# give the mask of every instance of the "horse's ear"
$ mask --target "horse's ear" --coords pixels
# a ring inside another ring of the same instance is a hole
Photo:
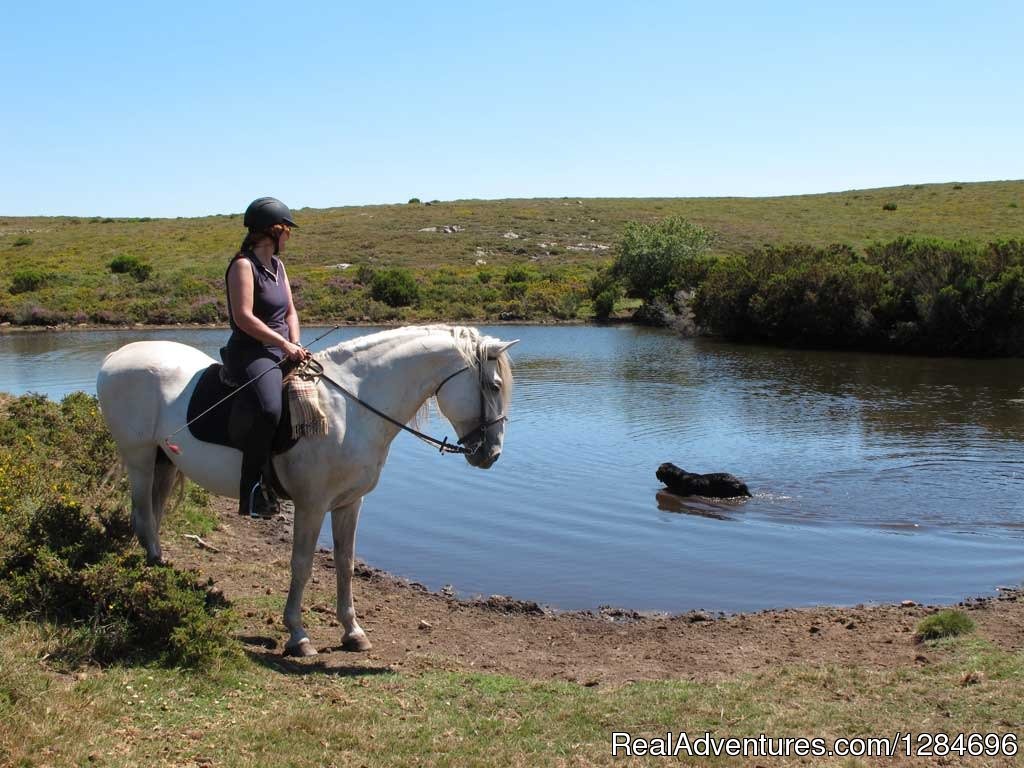
[[[492,358],[496,358],[501,354],[507,351],[512,346],[519,343],[520,339],[505,342],[503,341],[499,341],[490,347],[488,351],[489,352],[488,357]]]

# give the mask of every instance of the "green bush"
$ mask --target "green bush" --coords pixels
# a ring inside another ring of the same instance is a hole
[[[963,611],[946,609],[927,617],[918,624],[915,637],[922,641],[958,636],[973,631],[975,624]]]
[[[601,292],[593,301],[594,314],[600,320],[608,320],[614,311],[615,304],[618,298],[614,289],[608,288]]]
[[[726,256],[713,265],[697,291],[693,306],[698,325],[731,338],[755,338],[787,344],[894,349],[941,354],[980,355],[1024,354],[1024,242],[1000,241],[985,245],[918,238],[900,238],[889,242],[871,244],[862,254],[843,244],[820,249],[802,245],[762,248],[746,256]]]
[[[671,306],[676,292],[681,289],[692,289],[704,280],[712,264],[707,254],[714,238],[710,231],[678,217],[669,217],[655,224],[631,222],[625,228],[612,269],[612,275],[624,285],[627,295],[650,302],[660,299]]]
[[[55,278],[55,274],[34,268],[23,268],[14,272],[9,292],[12,294],[19,294],[38,290],[46,285]]]
[[[391,307],[401,307],[415,304],[419,299],[420,294],[419,287],[409,270],[396,268],[381,271],[374,274],[370,285],[372,298]]]
[[[149,278],[152,273],[152,266],[132,255],[119,255],[112,260],[109,264],[109,268],[112,273],[119,274],[130,274],[137,282],[142,282]]]
[[[376,271],[373,267],[364,264],[359,266],[356,272],[356,282],[361,285],[368,286],[372,284]]]
[[[24,247],[32,244],[34,239],[24,236],[20,236],[13,241],[13,247]]]
[[[421,200],[417,197],[413,197],[408,200],[408,204],[420,204]]]
[[[757,290],[757,282],[751,270],[749,260],[739,256],[730,256],[720,260],[711,269],[706,280],[699,286],[693,305],[696,320],[698,324],[730,338],[740,339],[755,335],[749,307],[750,300]]]
[[[536,273],[522,265],[514,264],[506,269],[503,279],[504,283],[508,284],[521,283],[527,283],[537,278]]]
[[[882,209],[886,211],[893,211],[897,210],[897,204],[892,202],[888,202],[882,205]]]
[[[239,653],[230,633],[233,617],[218,594],[195,582],[194,576],[166,567],[148,567],[132,536],[122,495],[98,487],[114,456],[113,444],[100,416],[95,398],[77,392],[58,404],[38,395],[0,400],[0,618],[41,621],[57,629],[55,657],[69,663],[155,662],[176,666],[204,667]],[[201,503],[202,495],[190,498],[190,503]]]

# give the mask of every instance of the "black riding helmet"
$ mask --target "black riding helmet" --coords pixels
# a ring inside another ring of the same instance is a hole
[[[271,197],[262,197],[253,201],[246,210],[243,223],[250,231],[260,233],[264,232],[275,224],[285,224],[291,227],[299,227],[292,218],[289,208],[278,199]]]
[[[248,206],[245,213],[243,223],[249,230],[249,234],[243,242],[242,251],[250,243],[252,237],[266,232],[275,225],[282,224],[292,227],[299,227],[292,218],[289,208],[276,198],[270,197],[263,197],[255,200]],[[280,235],[276,233],[273,237],[274,243],[274,255],[278,254],[280,250]]]

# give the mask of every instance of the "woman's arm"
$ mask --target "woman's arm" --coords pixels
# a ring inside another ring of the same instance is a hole
[[[253,313],[254,282],[251,267],[246,259],[238,258],[231,264],[228,274],[228,285],[232,316],[239,329],[258,341],[281,348],[290,359],[301,359],[305,353],[303,349],[269,327]],[[290,333],[297,333],[297,318],[294,332],[289,321]]]
[[[281,263],[282,274],[284,279],[284,286],[286,290],[288,302],[288,308],[286,317],[286,321],[289,331],[290,338],[296,345],[301,343],[299,318],[293,300],[289,280],[283,263]]]

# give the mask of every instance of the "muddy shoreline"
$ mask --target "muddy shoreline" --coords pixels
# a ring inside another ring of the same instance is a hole
[[[219,526],[207,539],[218,551],[201,548],[191,540],[164,532],[165,551],[175,566],[196,569],[202,579],[211,579],[238,611],[243,624],[239,636],[250,654],[264,656],[276,663],[335,668],[382,665],[395,670],[443,669],[478,670],[527,678],[567,680],[586,685],[615,685],[635,680],[685,679],[711,682],[781,664],[833,664],[876,668],[911,667],[936,663],[944,651],[915,643],[914,631],[919,620],[943,606],[910,604],[774,609],[751,613],[727,614],[696,611],[672,615],[642,613],[623,608],[604,608],[597,611],[555,611],[518,597],[496,596],[462,599],[449,588],[437,592],[361,563],[354,582],[356,613],[375,648],[364,654],[340,651],[340,629],[335,617],[334,564],[330,553],[321,549],[316,555],[314,573],[303,600],[306,627],[320,655],[309,660],[285,659],[281,607],[288,588],[292,520],[284,515],[267,522],[238,517],[227,503],[217,502]],[[997,595],[971,598],[958,605],[976,621],[978,634],[1000,647],[1014,651],[1024,645],[1024,590],[1004,588]]]

